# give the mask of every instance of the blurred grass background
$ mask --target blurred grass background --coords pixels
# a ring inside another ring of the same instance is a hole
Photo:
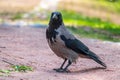
[[[58,5],[57,3],[56,9],[44,9],[39,7],[38,10],[38,12],[32,12],[35,7],[42,4],[38,4],[40,3],[44,0],[33,0],[35,1],[29,0],[0,0],[0,17],[1,22],[4,22],[4,20],[9,20],[13,21],[18,20],[22,20],[33,21],[34,23],[47,24],[48,24],[50,15],[51,12],[56,10],[61,12],[63,14],[63,18],[66,25],[68,29],[69,29],[74,33],[79,35],[82,37],[86,37],[98,39],[111,41],[120,42],[120,5],[119,7],[120,1],[118,0],[59,0]],[[23,17],[26,13],[30,13],[30,15],[27,19]],[[49,2],[47,3],[51,3],[53,2],[49,0],[45,0]],[[42,13],[40,14],[33,14],[35,13]]]

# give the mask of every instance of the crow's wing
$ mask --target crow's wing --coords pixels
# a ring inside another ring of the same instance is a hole
[[[67,48],[71,49],[79,54],[87,55],[87,53],[89,50],[89,48],[80,41],[76,39],[65,39],[67,38],[63,35],[60,36],[63,41],[64,41]]]

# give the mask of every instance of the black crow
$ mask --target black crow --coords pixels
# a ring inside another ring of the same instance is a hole
[[[66,69],[73,63],[71,62],[76,62],[76,58],[77,60],[79,56],[80,57],[85,58],[92,59],[101,65],[104,66],[105,69],[107,67],[105,63],[103,63],[99,57],[94,53],[84,44],[73,35],[65,28],[62,18],[62,14],[59,12],[52,12],[51,17],[49,23],[49,25],[46,31],[46,37],[49,45],[53,52],[59,57],[63,58],[64,60],[64,61],[60,68],[56,69],[53,70],[56,70],[58,72],[67,72],[70,70]],[[68,60],[68,64],[67,64],[64,69],[63,67],[64,65],[67,60]]]

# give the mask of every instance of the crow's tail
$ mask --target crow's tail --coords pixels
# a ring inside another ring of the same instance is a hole
[[[105,67],[103,68],[107,68],[106,64],[103,62],[101,60],[96,54],[91,51],[89,51],[88,54],[89,57],[101,65]]]

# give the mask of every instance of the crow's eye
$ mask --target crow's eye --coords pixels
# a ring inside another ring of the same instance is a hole
[[[58,14],[57,16],[59,17],[61,15]]]
[[[58,17],[61,17],[60,13],[59,15],[58,13]]]

